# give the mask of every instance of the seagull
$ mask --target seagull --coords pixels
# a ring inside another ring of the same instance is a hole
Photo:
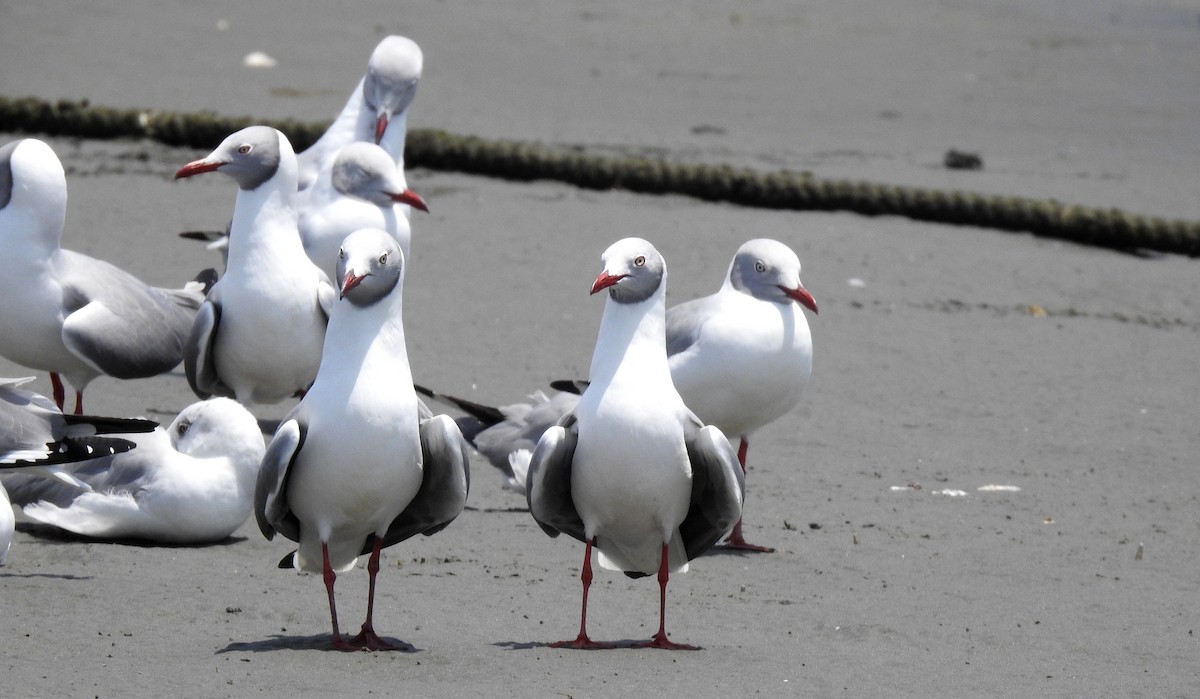
[[[818,308],[812,294],[800,283],[801,264],[793,249],[774,239],[751,239],[737,249],[721,288],[716,293],[672,307],[668,312],[666,326],[668,360],[673,382],[688,407],[706,424],[715,425],[731,440],[739,440],[738,460],[744,472],[751,434],[788,413],[799,403],[812,371],[812,337],[802,306],[817,314]],[[768,552],[774,549],[745,541],[740,518],[724,545],[742,550]]]
[[[61,410],[66,399],[62,378],[75,389],[75,413],[83,413],[82,394],[89,382],[102,374],[124,379],[151,377],[169,371],[180,363],[191,324],[206,291],[204,280],[216,272],[207,271],[182,288],[170,290],[152,287],[112,264],[60,247],[67,204],[67,188],[63,166],[48,144],[33,138],[14,141],[0,147],[0,300],[0,354],[23,366],[50,372],[54,400]]]
[[[428,207],[420,196],[408,188],[403,172],[384,149],[370,142],[353,142],[341,148],[328,168],[323,170],[316,184],[311,188],[307,199],[299,214],[298,227],[303,246],[310,259],[332,279],[335,273],[338,250],[346,235],[360,228],[379,228],[388,231],[398,242],[407,262],[411,261],[410,248],[411,231],[408,219],[402,209],[411,206],[427,212]]]
[[[417,43],[403,36],[392,35],[385,38],[377,45],[369,59],[366,73],[355,88],[341,112],[322,136],[311,146],[299,154],[299,190],[306,190],[314,185],[321,171],[343,146],[355,141],[365,141],[384,146],[402,172],[406,137],[408,108],[414,97],[423,69],[423,54]]]
[[[30,519],[87,537],[106,539],[130,538],[169,544],[202,544],[225,540],[249,518],[255,481],[266,444],[255,417],[242,406],[229,398],[215,398],[188,405],[165,430],[160,427],[146,434],[122,434],[136,449],[65,466],[63,471],[82,485],[33,477],[20,473],[6,474],[1,478],[11,497]]]
[[[665,261],[652,244],[639,238],[626,238],[610,246],[603,256],[603,267],[590,292],[608,291],[590,371],[591,382],[574,409],[542,436],[531,458],[527,499],[532,516],[550,537],[565,533],[585,543],[580,631],[576,639],[557,643],[553,647],[585,648],[606,647],[589,639],[586,630],[587,598],[592,577],[591,552],[596,547],[600,566],[637,578],[656,573],[660,589],[660,625],[655,637],[637,647],[693,650],[697,647],[669,641],[665,626],[666,587],[671,572],[686,572],[689,561],[713,546],[740,517],[745,483],[733,447],[717,427],[703,425],[686,406],[671,382],[665,346]]]
[[[23,474],[19,477],[86,490],[89,486],[72,475],[67,469],[70,464],[128,451],[136,446],[135,442],[118,437],[100,436],[115,433],[147,432],[156,428],[158,423],[140,419],[66,415],[50,400],[36,393],[19,387],[31,381],[33,377],[19,378],[0,378],[0,468],[6,473]],[[5,564],[11,543],[15,522],[6,489],[0,484],[0,565]]]
[[[375,650],[412,649],[377,636],[373,623],[373,602],[381,549],[420,533],[431,535],[448,525],[464,509],[469,483],[467,446],[454,422],[445,415],[434,416],[419,400],[413,388],[402,320],[403,254],[396,240],[383,230],[363,229],[348,235],[338,254],[339,299],[333,306],[321,368],[311,389],[282,422],[268,446],[256,488],[255,511],[261,532],[270,540],[278,533],[299,544],[298,550],[284,558],[279,565],[323,574],[331,615],[333,648]],[[353,568],[359,556],[370,553],[367,616],[359,634],[346,640],[340,635],[334,596],[336,575]]]
[[[306,256],[297,229],[296,190],[296,157],[286,137],[274,128],[253,125],[228,136],[210,155],[183,166],[174,176],[178,179],[214,171],[223,172],[235,179],[239,187],[231,225],[228,263],[225,275],[213,287],[195,317],[184,356],[185,372],[190,386],[200,399],[215,395],[235,398],[240,403],[274,403],[303,393],[314,379],[320,362],[328,311],[336,293],[327,276]]]

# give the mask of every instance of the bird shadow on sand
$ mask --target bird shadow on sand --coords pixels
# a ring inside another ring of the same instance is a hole
[[[643,649],[647,639],[622,639],[614,641],[601,641],[603,647],[580,649],[574,649],[566,648],[561,650],[582,650],[586,651],[631,649],[636,650]],[[491,644],[494,646],[504,648],[508,650],[526,650],[552,648],[552,642],[538,642],[501,641]]]
[[[230,536],[215,542],[178,544],[158,542],[144,539],[126,538],[94,538],[73,533],[48,524],[33,522],[19,522],[14,526],[17,531],[47,542],[65,544],[76,544],[81,543],[118,545],[145,548],[180,548],[223,547],[246,541],[247,537]]]
[[[332,646],[332,635],[327,633],[307,636],[288,636],[277,634],[261,641],[233,642],[215,653],[220,654],[234,652],[246,652],[257,653],[290,650],[311,650],[337,652]],[[384,637],[384,640],[398,646],[390,651],[377,651],[386,652],[416,653],[423,650],[396,638]],[[353,650],[339,652],[365,652]]]

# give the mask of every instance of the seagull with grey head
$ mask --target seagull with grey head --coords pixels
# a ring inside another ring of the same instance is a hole
[[[272,127],[250,126],[227,137],[210,155],[183,166],[176,174],[177,179],[214,171],[228,174],[239,185],[230,231],[226,274],[213,286],[195,318],[185,355],[185,372],[190,386],[199,397],[230,396],[242,403],[273,403],[302,394],[314,380],[320,362],[329,309],[336,293],[327,276],[306,255],[297,228],[296,158],[287,137]]]
[[[420,196],[408,188],[403,172],[384,149],[370,142],[356,141],[343,147],[310,190],[306,201],[300,209],[298,227],[304,248],[310,259],[332,279],[335,273],[338,249],[348,234],[361,228],[375,228],[385,230],[397,239],[407,263],[411,264],[410,244],[411,228],[404,210],[410,206],[428,212],[428,207]]]
[[[592,285],[592,293],[608,292],[590,370],[591,381],[574,410],[545,432],[532,455],[528,476],[528,503],[533,517],[550,537],[563,532],[585,543],[580,631],[576,639],[553,644],[557,647],[589,648],[606,646],[591,640],[586,629],[588,595],[592,578],[591,553],[596,548],[600,566],[636,577],[656,574],[660,589],[658,633],[641,647],[695,649],[669,640],[665,626],[666,590],[670,574],[687,571],[689,561],[713,546],[740,517],[744,486],[735,451],[718,428],[705,425],[687,408],[672,383],[667,360],[665,332],[665,262],[654,246],[641,238],[627,238],[613,244],[603,255],[603,270]]]
[[[668,311],[666,328],[668,361],[673,382],[688,407],[706,424],[718,426],[729,439],[739,441],[738,460],[744,472],[750,437],[755,431],[787,414],[799,403],[812,372],[812,336],[802,307],[817,313],[817,303],[800,281],[801,264],[793,249],[774,239],[752,239],[739,247],[718,292],[674,306]],[[770,552],[772,548],[748,543],[744,537],[740,518],[724,545],[743,550]]]
[[[423,68],[423,54],[417,43],[406,37],[391,35],[380,41],[369,58],[366,72],[337,117],[317,141],[299,154],[299,188],[302,192],[313,186],[322,170],[336,155],[341,148],[351,142],[364,141],[381,145],[392,157],[397,167],[403,172],[408,110],[414,98]]]
[[[30,137],[0,147],[0,354],[23,366],[50,372],[54,400],[61,410],[66,399],[62,378],[75,389],[75,413],[82,413],[82,392],[91,381],[102,374],[124,379],[151,377],[169,371],[180,363],[194,316],[204,298],[205,284],[198,280],[176,290],[153,287],[112,264],[60,247],[67,207],[67,184],[61,162],[47,143]]]
[[[255,510],[260,529],[269,540],[278,532],[300,546],[279,565],[323,574],[330,611],[334,649],[390,650],[411,648],[376,635],[373,622],[373,603],[381,550],[420,533],[430,535],[444,528],[464,509],[469,484],[467,446],[454,422],[445,415],[433,416],[414,392],[402,321],[403,254],[396,240],[385,231],[365,228],[348,235],[338,254],[339,297],[332,310],[323,359],[315,382],[298,405],[284,418],[268,447],[256,487]],[[358,635],[347,639],[340,634],[334,595],[336,577],[354,566],[359,556],[369,554],[367,617]]]

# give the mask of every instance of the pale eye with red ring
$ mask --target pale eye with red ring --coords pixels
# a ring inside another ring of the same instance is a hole
[[[381,266],[386,265],[388,258],[388,253],[384,252],[379,256],[378,261]]]
[[[244,144],[239,146],[237,150],[238,153],[244,155],[250,153],[254,148],[249,144]]]
[[[755,270],[760,273],[766,272],[766,268],[763,262],[760,260],[755,262]]]
[[[644,266],[646,260],[645,256],[637,256],[634,260],[634,264],[639,267]]]

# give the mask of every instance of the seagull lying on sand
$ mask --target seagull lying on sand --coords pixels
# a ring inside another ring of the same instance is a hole
[[[120,433],[148,432],[157,428],[157,423],[148,420],[91,416],[64,415],[50,400],[34,392],[18,388],[34,379],[29,377],[17,379],[0,377],[0,472],[42,483],[67,487],[82,492],[91,486],[72,475],[69,469],[72,464],[128,451],[136,446],[135,441],[105,435]],[[15,522],[6,490],[0,486],[0,565],[4,564],[10,547]]]
[[[83,536],[106,539],[130,538],[170,544],[201,544],[225,540],[250,517],[254,484],[266,445],[255,417],[232,399],[216,398],[192,404],[180,412],[167,429],[158,428],[146,434],[122,434],[137,449],[63,466],[63,471],[80,485],[15,473],[1,477],[13,501],[32,519]]]

